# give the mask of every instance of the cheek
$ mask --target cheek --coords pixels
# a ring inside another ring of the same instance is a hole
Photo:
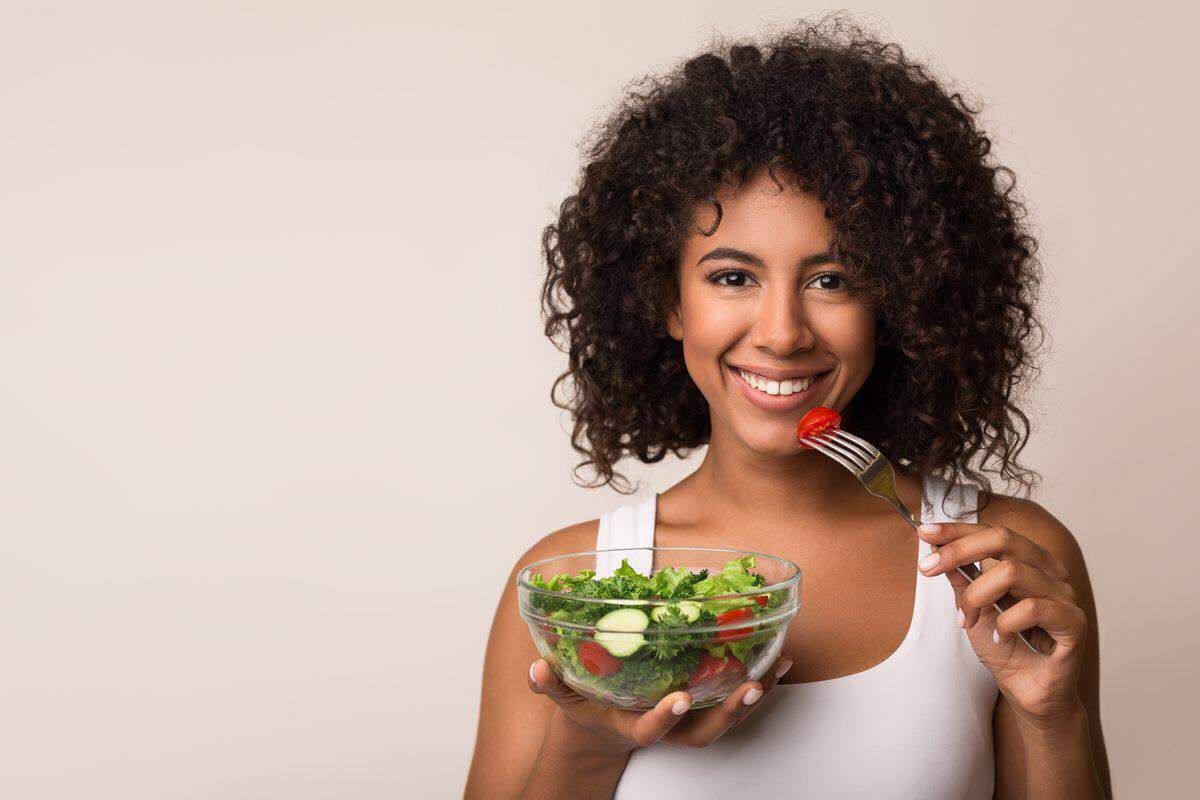
[[[848,367],[870,367],[874,360],[876,327],[874,312],[865,305],[845,303],[836,305],[832,304],[812,309],[810,313],[810,320],[815,333],[819,336],[826,348]]]
[[[694,358],[690,365],[699,366],[705,360],[712,361],[731,347],[743,333],[745,311],[744,304],[706,301],[698,297],[685,299],[683,306],[684,344],[685,353],[690,353]]]

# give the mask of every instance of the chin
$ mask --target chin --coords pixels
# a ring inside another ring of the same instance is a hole
[[[768,426],[758,425],[749,430],[742,429],[740,438],[750,449],[758,455],[775,457],[788,457],[804,451],[795,442],[796,420],[783,424]]]

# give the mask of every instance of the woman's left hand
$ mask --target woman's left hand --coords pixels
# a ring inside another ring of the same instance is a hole
[[[1050,725],[1075,713],[1080,704],[1077,686],[1087,629],[1086,613],[1076,604],[1076,592],[1068,581],[1068,569],[1041,545],[1008,528],[966,523],[939,523],[920,526],[918,536],[937,547],[935,565],[920,564],[923,575],[946,574],[954,589],[960,620],[980,661],[992,672],[1003,694],[1026,721],[1039,726]],[[957,566],[990,558],[998,560],[972,582],[957,571]],[[1019,601],[1001,614],[991,604],[1009,592]],[[1039,653],[1032,652],[1015,634],[1035,626],[1046,632],[1025,633]]]

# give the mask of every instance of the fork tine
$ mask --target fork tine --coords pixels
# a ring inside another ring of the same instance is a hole
[[[809,437],[808,441],[822,445],[821,451],[831,456],[835,453],[851,465],[856,474],[862,472],[867,466],[863,459],[855,453],[827,438],[817,438],[824,436],[820,434],[814,437]]]
[[[837,451],[852,461],[860,472],[864,470],[869,466],[871,459],[865,458],[852,447],[839,442],[834,438],[825,433],[822,433],[817,435],[822,438],[818,441],[823,441],[827,446]]]
[[[872,459],[880,455],[880,451],[868,442],[840,428],[830,429],[830,432],[849,440],[859,445],[866,450]]]
[[[805,438],[800,440],[809,445],[815,449],[839,463],[857,476],[862,471],[858,468],[842,455],[828,447],[825,443],[809,438]]]
[[[861,452],[868,463],[880,455],[879,451],[870,446],[863,446],[862,440],[849,436],[839,429],[831,429],[826,432],[834,439],[839,442],[845,447],[854,452]]]

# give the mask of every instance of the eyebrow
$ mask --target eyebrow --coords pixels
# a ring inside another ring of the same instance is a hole
[[[697,265],[706,261],[726,258],[761,268],[765,267],[763,260],[755,254],[734,248],[724,247],[718,247],[701,257],[697,262]],[[797,268],[802,269],[817,264],[835,262],[839,259],[831,252],[822,252],[807,256],[798,263]]]

